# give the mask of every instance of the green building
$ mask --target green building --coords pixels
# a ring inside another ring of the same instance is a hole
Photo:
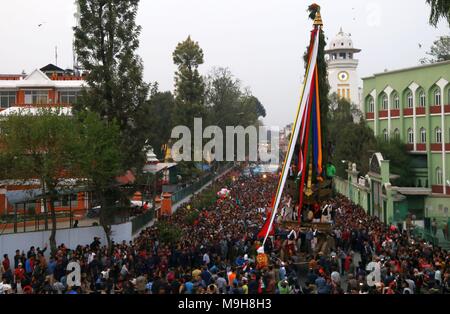
[[[424,225],[432,219],[436,219],[439,231],[443,229],[449,222],[450,194],[450,61],[392,71],[386,71],[363,79],[362,107],[367,122],[377,136],[381,136],[387,139],[396,137],[407,143],[413,157],[414,187],[397,187],[390,184],[397,175],[390,173],[389,164],[379,152],[370,159],[370,170],[366,178],[358,178],[357,165],[349,165],[347,180],[335,179],[335,189],[363,207],[369,214],[377,216],[386,223],[403,223],[409,214],[414,216],[419,224]]]

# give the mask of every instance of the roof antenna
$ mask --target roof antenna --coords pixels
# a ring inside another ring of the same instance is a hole
[[[58,48],[59,47],[55,46],[55,65],[58,66]]]

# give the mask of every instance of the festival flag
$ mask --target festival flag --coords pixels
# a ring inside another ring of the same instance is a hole
[[[299,145],[298,171],[297,178],[301,177],[298,216],[300,222],[306,178],[308,176],[307,190],[311,196],[311,182],[314,176],[320,182],[322,179],[322,142],[319,89],[318,66],[319,45],[321,28],[323,25],[320,13],[320,7],[315,4],[310,6],[311,16],[315,16],[314,23],[314,28],[311,32],[311,38],[308,53],[306,72],[300,101],[294,122],[286,156],[283,165],[275,197],[275,200],[269,224],[266,222],[260,234],[265,231],[264,244],[271,233],[274,222],[280,203],[287,177],[290,171],[294,153],[298,143]]]
[[[273,236],[275,233],[274,226],[270,223],[271,221],[272,211],[269,211],[267,214],[267,218],[261,230],[258,234],[257,238],[260,239],[261,239],[265,238],[268,233],[270,235],[268,236]],[[270,232],[269,230],[270,227]]]

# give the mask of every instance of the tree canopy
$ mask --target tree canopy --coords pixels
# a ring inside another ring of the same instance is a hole
[[[429,58],[423,58],[420,63],[432,63],[446,61],[450,60],[450,36],[441,36],[438,40],[434,41],[432,47],[431,45],[430,51],[426,54],[431,57]]]
[[[142,28],[135,23],[138,8],[139,0],[79,0],[80,14],[80,25],[74,28],[75,34],[75,48],[80,64],[87,75],[86,80],[89,88],[85,91],[74,110],[86,110],[98,113],[100,117],[110,122],[115,121],[119,126],[121,133],[121,147],[125,155],[123,162],[123,169],[126,170],[139,167],[143,165],[145,155],[142,151],[146,141],[146,126],[144,113],[148,94],[148,86],[143,79],[143,66],[141,58],[136,54],[139,44],[139,36]]]
[[[426,2],[430,5],[431,9],[431,11],[429,19],[429,23],[434,26],[437,27],[437,25],[441,19],[447,20],[447,21],[450,27],[450,1],[446,0],[427,0]]]

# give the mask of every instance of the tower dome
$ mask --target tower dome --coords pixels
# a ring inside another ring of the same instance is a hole
[[[328,46],[327,53],[334,51],[340,50],[351,51],[356,53],[362,51],[359,49],[355,49],[353,45],[353,41],[351,37],[351,34],[344,33],[341,27],[339,32],[333,40],[331,40]]]

